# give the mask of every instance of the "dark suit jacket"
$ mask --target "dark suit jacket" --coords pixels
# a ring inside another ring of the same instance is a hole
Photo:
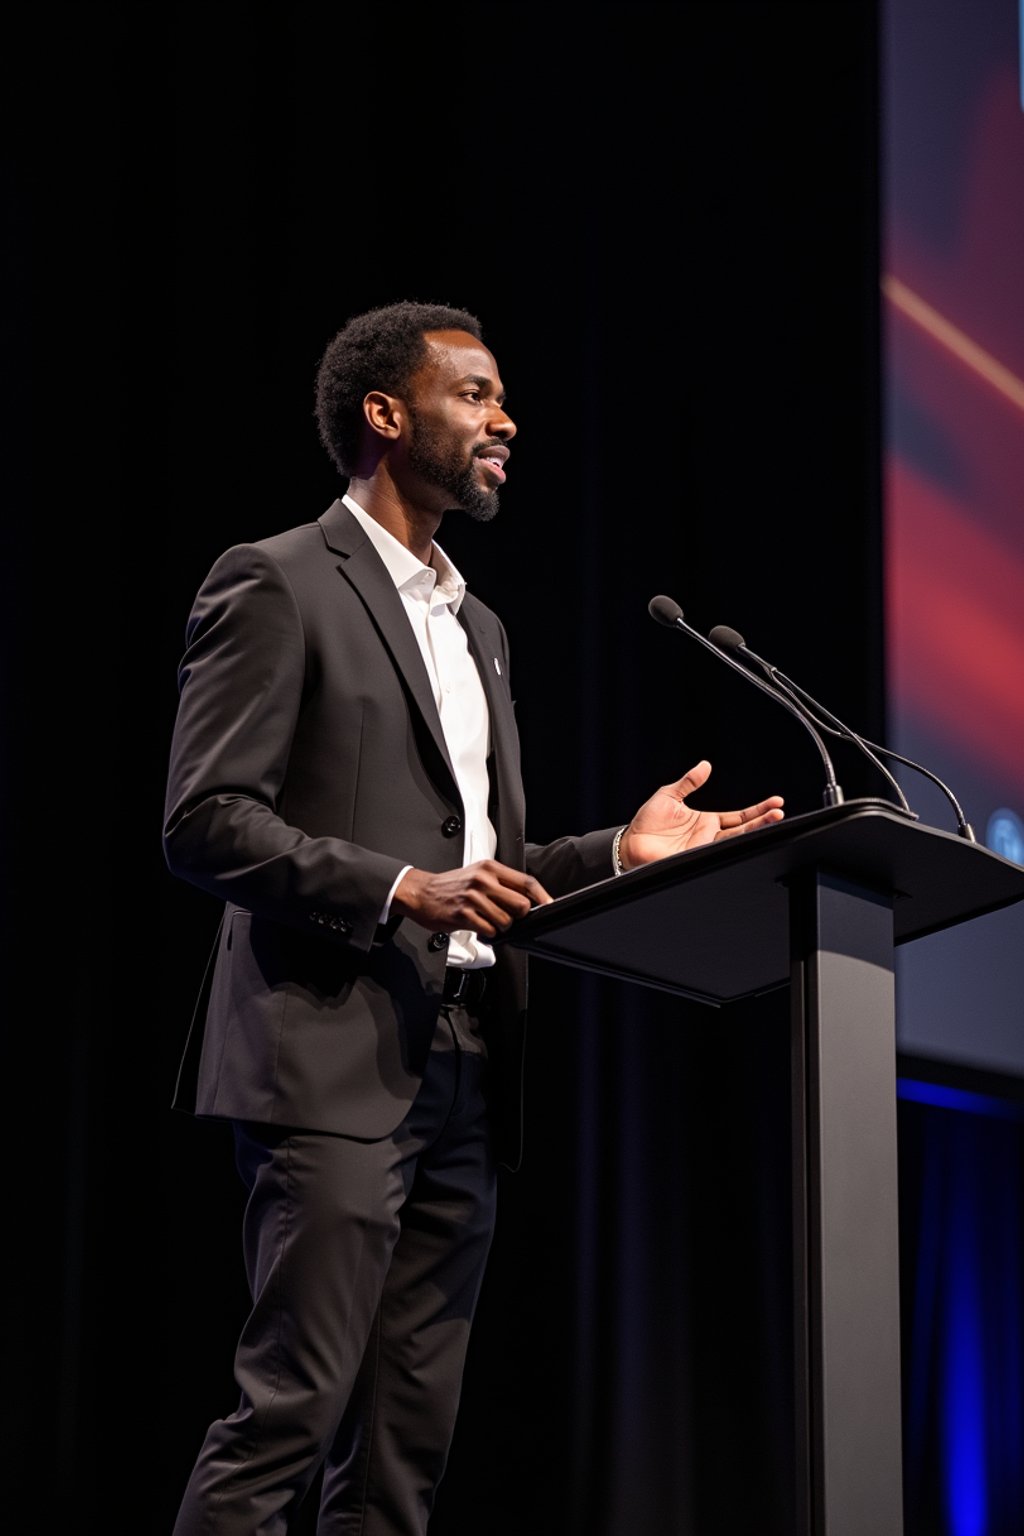
[[[425,668],[400,597],[371,542],[340,500],[317,521],[223,553],[204,580],[189,618],[167,786],[164,846],[169,869],[226,902],[209,984],[199,1004],[175,1093],[175,1106],[197,1113],[369,1138],[385,1136],[401,1122],[417,1092],[437,1019],[446,961],[445,940],[408,921],[377,922],[388,893],[403,864],[439,871],[461,864],[463,810]],[[491,720],[491,809],[500,861],[532,871],[555,896],[609,876],[612,828],[540,847],[524,843],[524,807],[505,633],[495,614],[467,593],[459,612],[485,689]],[[526,956],[501,946],[488,989],[486,1028],[497,1071],[499,1156],[513,1166],[519,1157],[521,1065],[526,1001]]]

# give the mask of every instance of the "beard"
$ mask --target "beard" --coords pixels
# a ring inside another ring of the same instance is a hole
[[[410,411],[413,429],[409,447],[409,465],[418,474],[451,497],[453,510],[460,510],[475,520],[485,522],[494,518],[499,510],[498,492],[483,490],[477,482],[474,459],[464,459],[463,452],[435,427],[426,423],[415,411]]]

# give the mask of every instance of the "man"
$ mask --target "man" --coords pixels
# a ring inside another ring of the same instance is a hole
[[[780,797],[728,814],[694,811],[686,801],[711,772],[706,761],[654,795],[626,825],[538,846],[527,845],[505,630],[474,597],[434,539],[448,510],[493,517],[515,434],[496,365],[474,316],[443,306],[397,303],[352,318],[326,349],[316,381],[319,432],[348,489],[317,521],[222,554],[203,583],[190,614],[167,788],[165,847],[169,869],[226,902],[202,1023],[187,1048],[175,1103],[233,1123],[239,1169],[248,1190],[243,1243],[253,1304],[236,1349],[239,1406],[210,1426],[180,1507],[175,1536],[256,1536],[279,1532],[322,1465],[319,1535],[423,1536],[452,1438],[467,1342],[492,1234],[496,1157],[516,1166],[526,957],[493,941],[536,904],[653,859],[780,820]]]

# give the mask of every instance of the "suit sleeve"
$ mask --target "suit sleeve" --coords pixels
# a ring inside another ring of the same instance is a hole
[[[525,864],[527,871],[540,881],[552,896],[560,896],[613,876],[612,846],[615,835],[619,829],[618,825],[613,828],[590,832],[581,836],[564,837],[546,845],[525,844]]]
[[[368,951],[377,933],[378,918],[403,862],[331,836],[311,836],[282,817],[278,808],[306,681],[306,646],[299,606],[284,574],[263,549],[242,544],[220,556],[201,587],[189,617],[185,652],[180,666],[178,710],[172,736],[163,825],[163,850],[171,872],[209,892],[261,915]]]

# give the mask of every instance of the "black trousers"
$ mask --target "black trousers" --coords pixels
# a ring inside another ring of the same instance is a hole
[[[173,1536],[283,1536],[296,1506],[323,1464],[318,1536],[423,1536],[452,1441],[468,1340],[493,1233],[496,1181],[485,1095],[487,1058],[474,1022],[462,1007],[442,1009],[423,1086],[407,1118],[390,1138],[372,1142],[247,1124],[235,1126],[238,1167],[249,1193],[244,1220],[244,1253],[253,1305],[238,1342],[234,1366],[241,1397],[234,1412],[210,1425],[183,1498]]]

